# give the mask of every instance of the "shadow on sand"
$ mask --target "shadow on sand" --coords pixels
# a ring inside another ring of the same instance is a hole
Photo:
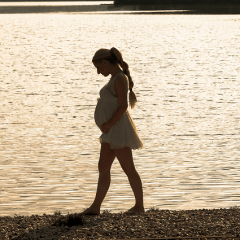
[[[14,224],[19,223],[18,228],[21,232],[20,234],[12,232],[8,237],[8,239],[46,239],[59,239],[62,235],[66,236],[73,226],[82,226],[85,222],[83,217],[81,214],[75,213],[63,215],[59,212],[55,212],[54,215],[48,215],[44,214],[43,216],[34,215],[29,217],[16,216],[14,217],[15,221]]]

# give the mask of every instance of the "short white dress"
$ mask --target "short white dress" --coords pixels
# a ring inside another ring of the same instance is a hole
[[[105,142],[110,144],[111,149],[117,148],[118,149],[128,146],[132,149],[140,149],[143,145],[141,141],[134,123],[127,109],[122,116],[111,128],[108,133],[102,133],[99,139],[101,143]],[[117,75],[110,79],[108,83],[100,90],[100,97],[97,104],[94,115],[95,119],[96,125],[100,128],[102,124],[106,122],[110,119],[117,109],[119,105],[118,99],[114,89],[115,80]],[[122,72],[118,74],[123,74]]]

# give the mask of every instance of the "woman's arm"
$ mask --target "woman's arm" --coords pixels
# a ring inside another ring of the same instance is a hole
[[[117,109],[111,118],[106,123],[102,124],[101,129],[104,133],[108,133],[108,132],[113,125],[119,120],[127,109],[128,107],[127,97],[128,89],[128,81],[126,76],[122,74],[120,74],[116,77],[114,89],[117,95],[119,103],[119,105]]]

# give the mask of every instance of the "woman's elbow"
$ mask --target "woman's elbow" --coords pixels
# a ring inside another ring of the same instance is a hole
[[[126,103],[127,104],[122,104],[121,107],[125,112],[128,108],[128,104]]]

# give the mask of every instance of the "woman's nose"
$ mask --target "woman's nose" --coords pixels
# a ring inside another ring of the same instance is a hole
[[[97,71],[98,75],[100,73],[98,69]]]

